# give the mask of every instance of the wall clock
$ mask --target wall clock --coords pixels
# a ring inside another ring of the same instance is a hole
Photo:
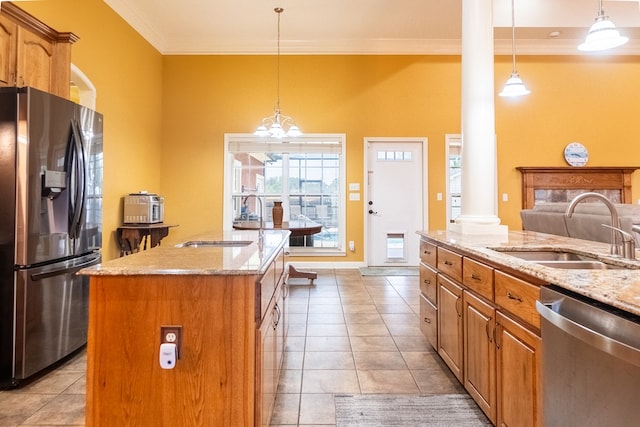
[[[564,157],[567,163],[572,166],[583,166],[587,163],[588,159],[588,152],[585,146],[580,143],[576,142],[572,142],[567,145],[564,150]]]

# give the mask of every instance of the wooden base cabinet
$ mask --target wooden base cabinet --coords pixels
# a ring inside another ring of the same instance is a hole
[[[497,352],[497,380],[498,404],[497,425],[525,427],[542,425],[541,416],[542,412],[541,367],[541,338],[529,330],[498,311],[497,316],[496,340]]]
[[[469,292],[463,291],[464,344],[464,386],[492,423],[496,424],[496,349],[494,343],[494,334],[496,314],[495,307],[483,301]]]
[[[456,283],[442,275],[438,275],[438,341],[438,353],[459,381],[463,382],[462,371],[463,345],[462,300],[462,288]]]
[[[541,340],[539,332],[539,316],[535,310],[535,302],[539,295],[539,285],[533,277],[530,281],[500,271],[498,266],[491,266],[458,253],[452,248],[442,248],[432,241],[421,243],[421,329],[429,342],[435,345],[440,356],[494,425],[518,427],[537,427],[542,425],[542,395],[540,374]],[[429,286],[435,276],[437,285],[435,299]],[[429,264],[425,265],[426,255],[430,255]],[[437,317],[436,328],[430,319]],[[433,252],[437,252],[437,259],[433,260]]]

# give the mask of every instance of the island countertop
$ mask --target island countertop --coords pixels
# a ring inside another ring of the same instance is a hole
[[[266,268],[277,255],[278,251],[287,243],[290,232],[285,230],[265,230],[261,244],[258,231],[224,231],[204,233],[185,241],[217,241],[232,242],[240,245],[198,246],[159,246],[127,256],[110,260],[95,266],[81,270],[79,274],[90,275],[256,275],[263,274]]]
[[[437,242],[494,265],[503,266],[593,299],[636,315],[640,315],[640,260],[628,260],[609,255],[609,244],[528,231],[511,231],[504,235],[475,235],[463,234],[451,231],[419,231],[418,234],[427,239]],[[606,263],[628,267],[619,269],[566,269],[549,267],[506,254],[500,251],[526,251],[529,250],[565,250],[594,257]]]

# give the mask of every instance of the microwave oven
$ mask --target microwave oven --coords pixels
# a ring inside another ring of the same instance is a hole
[[[162,223],[164,219],[164,198],[155,194],[137,193],[135,194],[130,194],[124,197],[124,203],[123,224],[147,224]]]

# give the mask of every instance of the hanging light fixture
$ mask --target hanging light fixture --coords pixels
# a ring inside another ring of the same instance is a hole
[[[506,97],[515,97],[529,94],[530,92],[525,86],[518,73],[516,67],[515,38],[515,23],[514,0],[511,1],[512,17],[512,72],[503,89],[499,94],[499,96]]]
[[[579,50],[588,52],[604,50],[620,46],[626,43],[629,39],[625,36],[621,36],[619,32],[604,11],[602,4],[602,0],[599,0],[599,10],[594,24],[591,26],[584,42],[578,46]]]
[[[280,107],[280,16],[284,9],[280,7],[274,9],[278,17],[277,24],[277,100],[274,114],[270,116],[263,118],[260,125],[253,134],[262,137],[270,137],[281,138],[289,136],[294,137],[302,135],[302,133],[291,117],[281,114]]]

